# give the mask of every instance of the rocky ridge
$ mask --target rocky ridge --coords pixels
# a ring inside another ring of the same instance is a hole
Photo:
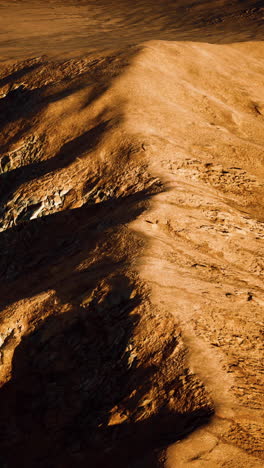
[[[67,60],[59,65],[44,58],[33,59],[5,69],[0,80],[2,86],[0,107],[7,117],[1,119],[1,252],[1,391],[0,396],[3,463],[10,467],[16,466],[18,453],[25,466],[87,466],[87,460],[94,466],[160,466],[238,466],[261,466],[262,417],[261,400],[262,369],[259,357],[263,351],[261,338],[263,297],[262,274],[263,211],[260,202],[263,196],[262,76],[259,72],[262,62],[257,55],[262,46],[249,53],[248,45],[224,46],[153,41],[117,54],[96,59]],[[250,81],[245,82],[245,73],[234,76],[234,68],[244,70],[247,65]],[[165,462],[162,450],[176,440],[176,445],[170,448]],[[209,424],[181,442],[189,433],[210,420]],[[204,437],[207,441],[202,452],[198,444]]]

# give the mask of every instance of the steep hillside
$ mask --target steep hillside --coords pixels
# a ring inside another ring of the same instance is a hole
[[[4,467],[126,467],[130,468],[233,467],[263,467],[263,314],[264,162],[263,42],[248,42],[254,18],[260,21],[261,1],[250,8],[246,2],[214,2],[214,15],[225,4],[224,20],[228,36],[233,17],[240,15],[247,32],[242,43],[238,34],[232,45],[219,38],[209,2],[193,2],[183,28],[193,40],[177,41],[163,35],[163,31],[172,32],[174,28],[160,27],[165,16],[156,23],[159,33],[147,34],[140,22],[147,21],[148,3],[138,2],[138,16],[131,18],[127,2],[120,2],[123,30],[128,34],[121,49],[108,37],[97,51],[75,54],[72,42],[60,60],[35,53],[43,38],[41,32],[30,54],[26,53],[30,38],[24,32],[25,44],[16,45],[15,54],[24,54],[25,59],[11,61],[10,42],[3,49],[0,82],[0,192],[1,202],[0,225],[1,265],[0,362],[1,462]],[[160,2],[152,14],[166,7],[167,15],[174,3],[183,9],[183,2]],[[210,28],[214,28],[215,40],[201,39],[202,31],[206,33],[205,16]],[[138,36],[131,32],[136,23],[140,32]],[[24,2],[15,2],[13,13]],[[114,3],[111,19],[117,18]],[[55,56],[63,45],[54,47]],[[77,8],[73,1],[66,8]],[[106,8],[102,1],[97,8]],[[195,34],[194,17],[198,26]]]

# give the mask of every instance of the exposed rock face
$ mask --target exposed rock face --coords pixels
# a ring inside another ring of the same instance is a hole
[[[44,56],[4,64],[0,79],[0,189],[1,297],[0,361],[1,463],[8,468],[20,466],[35,467],[168,467],[262,467],[263,460],[262,368],[260,358],[263,354],[263,239],[264,235],[263,196],[263,43],[220,45],[185,42],[149,41],[123,50],[58,61]],[[234,6],[214,22],[208,5],[208,25],[228,22],[238,14]],[[242,20],[257,17],[261,7],[257,1],[251,9],[243,9]],[[205,5],[196,23],[206,29]],[[201,2],[194,2],[190,19],[198,14]],[[194,23],[190,21],[189,34],[194,34]]]

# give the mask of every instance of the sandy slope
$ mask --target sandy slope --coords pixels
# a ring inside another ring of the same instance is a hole
[[[263,51],[262,44],[230,46],[158,43],[149,43],[134,69],[133,103],[127,106],[128,123],[135,129],[135,122],[130,118],[135,108],[142,107],[148,111],[141,113],[140,126],[136,126],[149,140],[149,172],[160,177],[167,187],[166,191],[155,196],[149,212],[142,214],[132,226],[150,240],[144,254],[137,262],[142,277],[151,284],[153,299],[160,309],[172,312],[180,325],[190,353],[190,365],[210,390],[216,407],[216,414],[210,426],[169,450],[168,467],[183,466],[261,466],[262,462],[246,456],[244,449],[249,455],[260,456],[263,448],[263,385],[262,368],[263,345],[261,334],[264,301],[261,260],[263,253],[263,213],[261,201],[263,197],[263,116],[253,106],[263,102],[263,79],[260,73],[262,60],[256,59]],[[151,71],[155,78],[143,93],[144,73]],[[160,82],[164,85],[160,94]]]
[[[133,263],[144,249],[144,243],[132,233],[128,224],[147,208],[151,196],[162,190],[161,182],[148,171],[143,137],[129,131],[126,123],[127,73],[133,78],[134,61],[139,49],[134,49],[129,57],[126,53],[93,61],[86,59],[56,64],[29,60],[3,79],[1,147],[4,155],[1,160],[2,174],[1,196],[3,205],[1,224],[1,247],[3,260],[1,266],[1,370],[2,458],[10,466],[17,466],[17,453],[25,466],[87,466],[88,462],[94,466],[158,466],[160,457],[159,450],[172,441],[184,436],[209,418],[213,410],[212,401],[200,380],[189,370],[186,360],[186,347],[171,314],[160,310],[151,302],[150,290],[137,273]],[[16,82],[23,75],[23,85]]]
[[[254,34],[254,18],[260,18],[260,2],[255,2],[249,12],[247,2],[232,2],[225,11],[225,20],[214,23],[209,2],[194,2],[181,31],[196,42],[151,41],[106,54],[107,44],[115,48],[113,25],[109,25],[110,37],[98,38],[98,51],[70,60],[50,61],[44,56],[4,65],[0,75],[1,229],[1,388],[0,394],[1,426],[1,462],[8,467],[25,466],[143,467],[259,467],[263,465],[263,314],[263,238],[264,234],[263,191],[263,115],[263,43],[246,42],[226,45],[196,41],[203,34],[211,33],[211,42],[229,42],[237,28],[231,28],[232,18],[242,18],[238,28],[245,41]],[[130,9],[127,2],[120,2],[121,29],[127,33],[124,45],[152,38],[173,39],[173,27],[166,27],[173,2],[169,2],[161,12],[140,1]],[[20,50],[2,44],[2,59],[10,58],[13,53],[27,55],[31,29],[19,30],[25,41]],[[57,45],[55,53],[75,54],[74,33],[69,31],[69,44]],[[219,41],[222,26],[226,30],[226,40]],[[222,6],[226,2],[214,2],[214,13]],[[149,22],[143,18],[142,11],[150,11]],[[36,47],[43,46],[41,29]],[[65,18],[58,22],[65,34]],[[114,5],[110,20],[115,22],[116,14]],[[98,1],[98,7],[105,11],[105,4]],[[16,8],[5,15],[17,15]],[[86,9],[89,2],[79,2]]]
[[[228,43],[241,41],[262,40],[264,36],[263,17],[263,0],[184,0],[78,0],[12,0],[12,8],[9,0],[0,0],[0,58],[17,60],[19,58],[32,57],[46,54],[60,59],[65,56],[72,57],[83,55],[108,52],[149,40],[172,40],[197,41],[215,43]]]

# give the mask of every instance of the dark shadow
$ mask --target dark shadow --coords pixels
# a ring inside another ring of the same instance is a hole
[[[35,89],[31,90],[21,85],[20,86],[10,91],[5,97],[0,100],[0,128],[2,128],[10,123],[23,118],[31,116],[40,106],[41,98],[41,89]]]
[[[43,76],[37,80],[42,80],[42,84],[35,88],[34,75],[26,76],[27,68],[23,68],[25,76],[24,83],[13,89],[11,88],[7,95],[0,100],[0,155],[3,156],[8,152],[10,147],[23,138],[24,134],[28,135],[31,128],[33,133],[41,116],[41,111],[46,108],[49,104],[63,99],[83,89],[87,89],[87,96],[83,103],[83,107],[88,107],[105,92],[111,85],[114,78],[119,75],[124,67],[133,56],[137,53],[138,49],[133,47],[125,51],[120,49],[115,55],[96,58],[87,63],[87,67],[84,71],[80,73],[78,67],[78,61],[66,61],[56,63],[60,71],[58,79],[54,72],[55,62],[39,62],[37,67],[42,67]],[[10,84],[14,84],[16,75],[11,73],[7,76]],[[52,83],[45,84],[46,78],[49,82],[52,76]]]
[[[22,84],[18,87],[10,91],[6,96],[0,100],[0,129],[13,122],[23,119],[31,119],[38,112],[39,112],[51,102],[55,102],[68,96],[86,87],[88,88],[87,81],[83,81],[83,78],[88,74],[86,73],[73,80],[66,79],[60,82],[59,82],[61,89],[57,91],[56,82],[55,85],[49,85],[33,89],[28,88]],[[105,91],[106,87],[101,84],[97,84],[92,91],[90,98],[88,90],[87,106],[96,98],[99,97],[101,93]]]
[[[81,79],[79,76],[76,83],[74,79],[69,83],[69,79],[65,79],[63,83],[59,82],[61,89],[57,91],[57,84],[49,86],[45,86],[32,90],[22,85],[8,93],[6,97],[0,100],[0,129],[4,137],[2,144],[0,144],[0,154],[3,155],[8,152],[11,145],[22,139],[25,133],[29,133],[30,129],[35,127],[41,110],[51,103],[67,97],[87,87],[87,99],[84,105],[88,106],[96,99],[100,97],[107,89],[108,85],[99,83],[91,85],[91,90],[85,78],[88,73],[84,73]]]
[[[130,362],[127,348],[139,319],[137,308],[142,301],[139,293],[132,295],[136,285],[126,277],[126,266],[130,260],[128,243],[122,250],[118,241],[119,229],[142,212],[151,193],[144,191],[137,194],[91,206],[87,205],[81,208],[62,212],[22,224],[1,234],[0,241],[3,258],[0,287],[0,298],[3,306],[48,290],[55,290],[56,298],[52,296],[43,308],[36,306],[36,315],[44,313],[42,321],[38,319],[38,326],[21,340],[13,356],[11,380],[3,386],[0,392],[0,404],[1,424],[0,445],[3,467],[14,468],[18,466],[46,468],[101,467],[154,468],[159,466],[157,450],[169,443],[183,437],[209,418],[209,412],[205,410],[186,414],[170,413],[167,408],[161,408],[157,416],[138,422],[126,418],[125,422],[109,425],[111,408],[123,401],[123,412],[130,414],[138,407],[141,397],[149,390],[156,368],[142,364],[137,366]],[[66,303],[68,311],[62,311]],[[136,388],[138,393],[130,396]],[[122,231],[122,240],[127,235]]]
[[[111,125],[111,121],[104,121],[84,133],[76,138],[63,145],[58,154],[49,159],[29,164],[7,172],[0,175],[0,179],[1,183],[0,188],[0,201],[1,205],[5,205],[15,192],[21,185],[34,179],[38,179],[50,172],[65,168],[75,161],[77,157],[81,157],[83,154],[95,149],[102,135]],[[100,114],[97,119],[100,120]]]
[[[18,70],[17,70],[10,74],[2,78],[0,78],[0,87],[2,87],[6,85],[16,81],[20,79],[27,74],[39,68],[39,67],[43,66],[43,62],[39,63],[35,63],[31,65],[26,66]]]
[[[78,464],[79,454],[88,455],[90,464],[92,453],[101,447],[104,433],[108,423],[110,409],[121,399],[125,397],[128,390],[128,366],[126,348],[137,321],[137,315],[129,313],[139,304],[139,298],[125,300],[117,307],[110,304],[121,292],[128,299],[133,288],[125,277],[117,276],[110,292],[99,305],[95,299],[87,308],[75,307],[68,313],[50,317],[33,333],[25,337],[14,353],[11,380],[0,393],[1,425],[1,455],[7,463],[8,467],[17,466],[19,453],[20,466],[37,467],[74,466],[74,461]],[[86,277],[86,287],[92,286]],[[111,436],[108,441],[108,446],[112,444]]]
[[[94,299],[87,308],[74,307],[71,312],[48,318],[38,329],[24,338],[14,353],[11,381],[4,386],[0,393],[1,427],[1,455],[8,468],[16,467],[19,459],[20,466],[34,467],[88,467],[107,468],[113,466],[117,468],[132,467],[152,468],[158,465],[157,450],[184,437],[195,428],[208,421],[209,413],[204,410],[182,414],[170,412],[167,408],[161,408],[157,416],[149,418],[141,422],[126,421],[109,426],[110,410],[131,394],[137,388],[143,394],[148,391],[155,370],[142,367],[134,368],[129,364],[127,346],[138,321],[138,314],[132,313],[140,302],[140,298],[128,299],[133,287],[123,275],[113,279],[111,292],[100,304]],[[115,306],[115,297],[119,297],[121,290],[124,298]],[[123,407],[124,415],[127,408]]]
[[[75,289],[77,284],[81,287],[88,276],[95,276],[97,280],[107,275],[107,270],[113,268],[112,260],[108,258],[107,252],[109,248],[110,236],[118,226],[124,225],[137,217],[142,211],[151,194],[145,190],[133,195],[107,201],[93,205],[86,204],[81,208],[59,212],[42,218],[23,223],[0,234],[0,242],[2,258],[0,274],[1,283],[0,290],[0,302],[2,307],[20,299],[25,298],[49,289],[55,289],[63,301],[72,301],[76,293]],[[77,273],[74,269],[85,259],[89,259],[96,245],[101,247],[101,261],[84,272]],[[52,274],[53,269],[56,270],[56,275]]]

